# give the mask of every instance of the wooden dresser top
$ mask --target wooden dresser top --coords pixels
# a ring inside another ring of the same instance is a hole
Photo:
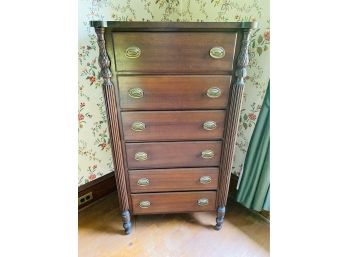
[[[90,21],[90,27],[106,28],[110,28],[114,31],[200,31],[202,30],[207,31],[232,31],[238,29],[253,29],[257,28],[258,22],[135,22],[113,21]]]

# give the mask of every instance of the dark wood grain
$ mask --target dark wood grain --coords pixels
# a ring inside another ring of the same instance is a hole
[[[221,141],[197,141],[195,142],[181,142],[135,143],[126,143],[127,159],[129,169],[164,168],[183,167],[192,167],[219,166],[220,162],[221,145]],[[212,159],[205,159],[201,157],[201,152],[208,149],[214,151],[215,155]],[[148,154],[148,159],[143,161],[137,161],[134,157],[137,152],[144,152]]]
[[[129,206],[126,183],[125,172],[123,161],[123,156],[119,126],[118,121],[118,115],[116,107],[115,89],[113,84],[111,80],[112,75],[110,69],[110,61],[106,50],[104,32],[105,32],[103,28],[95,28],[97,36],[97,41],[99,48],[99,57],[98,59],[101,70],[101,75],[103,79],[103,89],[105,104],[108,118],[108,122],[113,158],[113,162],[115,170],[115,174],[118,196],[119,196],[120,208],[122,212],[128,211]],[[130,224],[127,228],[130,229]]]
[[[133,21],[135,22],[117,21],[102,21],[90,21],[90,26],[95,27],[105,27],[107,31],[142,31],[171,31],[175,32],[184,31],[208,31],[212,32],[223,31],[237,31],[241,29],[246,28],[252,29],[257,27],[258,23],[254,21],[252,22],[157,22],[153,21],[141,22]]]
[[[116,181],[123,223],[126,233],[131,233],[131,214],[141,214],[202,211],[217,209],[217,230],[222,226],[231,175],[231,171],[245,78],[248,61],[248,48],[250,40],[250,28],[256,27],[256,23],[251,22],[233,23],[162,23],[92,22],[97,34],[99,49],[99,60],[109,127]],[[124,51],[130,46],[137,46],[142,50],[138,59],[127,58]],[[226,54],[222,59],[213,59],[209,53],[210,49],[217,46],[225,48]],[[207,131],[202,129],[202,123],[208,120],[218,121],[217,130]],[[129,129],[134,121],[143,121],[146,126],[145,131],[135,132]],[[143,98],[132,99],[128,94],[131,88],[141,88],[144,93]],[[217,98],[209,98],[206,91],[212,87],[219,87],[223,93]],[[212,180],[211,184],[201,185],[197,182],[202,175],[210,176]],[[200,156],[204,150],[214,150],[215,156],[210,159],[205,159]],[[147,186],[140,188],[136,181],[145,176],[151,183]],[[146,152],[148,159],[141,161],[134,159],[136,152]],[[209,204],[205,206],[197,206],[197,200],[203,197],[209,198]],[[151,201],[149,208],[139,208],[139,201]]]
[[[222,139],[224,129],[225,111],[160,111],[144,112],[141,111],[137,112],[122,112],[122,118],[124,137],[126,141],[149,141],[190,140],[213,140]],[[134,131],[132,128],[132,124],[139,121],[145,123],[145,129],[142,131]],[[207,130],[203,128],[204,123],[208,121],[215,121],[217,126],[214,130]]]
[[[132,194],[133,210],[134,214],[167,213],[194,212],[192,211],[210,211],[215,210],[216,191],[199,191],[197,192],[187,192],[165,193],[156,193],[136,194]],[[202,198],[208,199],[208,205],[202,206],[198,206],[197,201]],[[138,204],[142,201],[150,201],[151,205],[147,208],[141,208]]]
[[[217,202],[219,208],[224,208],[226,204],[227,200],[230,181],[232,163],[234,155],[235,147],[235,143],[237,135],[242,100],[245,83],[244,80],[247,74],[246,67],[249,61],[248,54],[248,49],[250,42],[250,30],[243,31],[243,36],[240,50],[237,61],[237,65],[235,74],[236,78],[234,82],[231,90],[230,103],[228,112],[227,117],[222,154],[220,170],[219,185],[217,193]]]
[[[208,72],[212,70],[227,72],[231,71],[233,62],[235,49],[236,33],[226,33],[222,32],[210,33],[195,32],[191,33],[183,32],[178,33],[168,32],[159,33],[143,32],[134,33],[132,32],[121,32],[114,33],[113,37],[115,45],[116,61],[116,67],[118,71],[164,72],[182,72],[186,73],[195,72]],[[216,46],[224,47],[225,51],[225,56],[220,59],[214,59],[209,55],[209,51]],[[132,59],[125,56],[126,48],[135,46],[141,49],[141,54],[139,58]]]
[[[120,100],[120,106],[122,110],[132,110],[136,109],[147,110],[161,110],[204,109],[225,109],[228,103],[229,93],[231,80],[231,76],[214,76],[203,75],[199,76],[118,76]],[[130,88],[142,88],[144,92],[143,98],[136,99],[132,98],[127,94]],[[209,98],[207,95],[207,90],[212,87],[218,87],[221,91],[220,97],[216,98]]]
[[[206,190],[217,190],[218,176],[219,168],[181,168],[179,169],[167,169],[133,170],[129,170],[129,176],[131,191],[132,193],[149,192],[178,191]],[[149,185],[145,186],[141,186],[137,184],[138,180],[142,178],[147,178],[149,181]],[[208,176],[211,178],[211,182],[207,184],[200,183],[200,178],[203,176]]]
[[[105,35],[105,42],[107,51],[110,61],[110,69],[113,76],[111,80],[114,86],[114,91],[116,102],[113,104],[115,104],[114,108],[116,109],[117,113],[119,130],[121,141],[123,160],[123,166],[125,171],[129,170],[128,169],[126,155],[125,144],[123,138],[124,138],[123,133],[122,127],[121,112],[120,104],[119,99],[120,99],[119,95],[118,84],[115,61],[114,46],[112,38],[112,34],[106,32]],[[131,214],[132,212],[132,207],[131,200],[129,183],[128,176],[129,175],[125,174],[125,179],[127,191],[128,200],[129,204],[129,210]],[[116,171],[115,173],[115,177],[117,175]]]

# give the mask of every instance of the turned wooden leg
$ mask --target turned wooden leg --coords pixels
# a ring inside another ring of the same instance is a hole
[[[131,222],[130,218],[130,214],[128,210],[124,211],[123,211],[121,215],[122,215],[123,225],[124,230],[125,228],[125,233],[128,234],[130,234],[132,225]]]
[[[217,210],[217,212],[216,224],[215,228],[216,230],[220,230],[222,228],[223,220],[224,222],[225,211],[225,207],[223,206],[224,207],[218,207]]]

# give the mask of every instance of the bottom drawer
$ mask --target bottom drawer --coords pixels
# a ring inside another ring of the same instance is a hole
[[[201,211],[210,211],[215,210],[216,191],[198,191],[196,192],[186,192],[164,193],[155,193],[135,194],[131,194],[133,209],[133,214],[142,214],[165,213],[194,212]]]

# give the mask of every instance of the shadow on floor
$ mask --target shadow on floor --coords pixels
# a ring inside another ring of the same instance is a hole
[[[232,240],[236,241],[243,240],[257,248],[262,248],[265,253],[269,252],[269,224],[261,218],[239,204],[229,201],[224,223],[222,230],[218,232],[214,229],[216,215],[215,212],[189,213],[146,215],[133,216],[132,219],[133,228],[130,236],[128,236],[128,240],[136,238],[141,235],[151,237],[152,234],[162,234],[162,236],[170,236],[170,234],[189,234],[195,239],[199,234],[199,238],[206,238],[207,241],[214,240],[221,245],[225,240],[227,245]],[[122,225],[122,221],[118,205],[116,194],[112,193],[93,205],[79,211],[79,242],[81,234],[85,235],[90,234],[100,237],[123,238],[124,232]]]

